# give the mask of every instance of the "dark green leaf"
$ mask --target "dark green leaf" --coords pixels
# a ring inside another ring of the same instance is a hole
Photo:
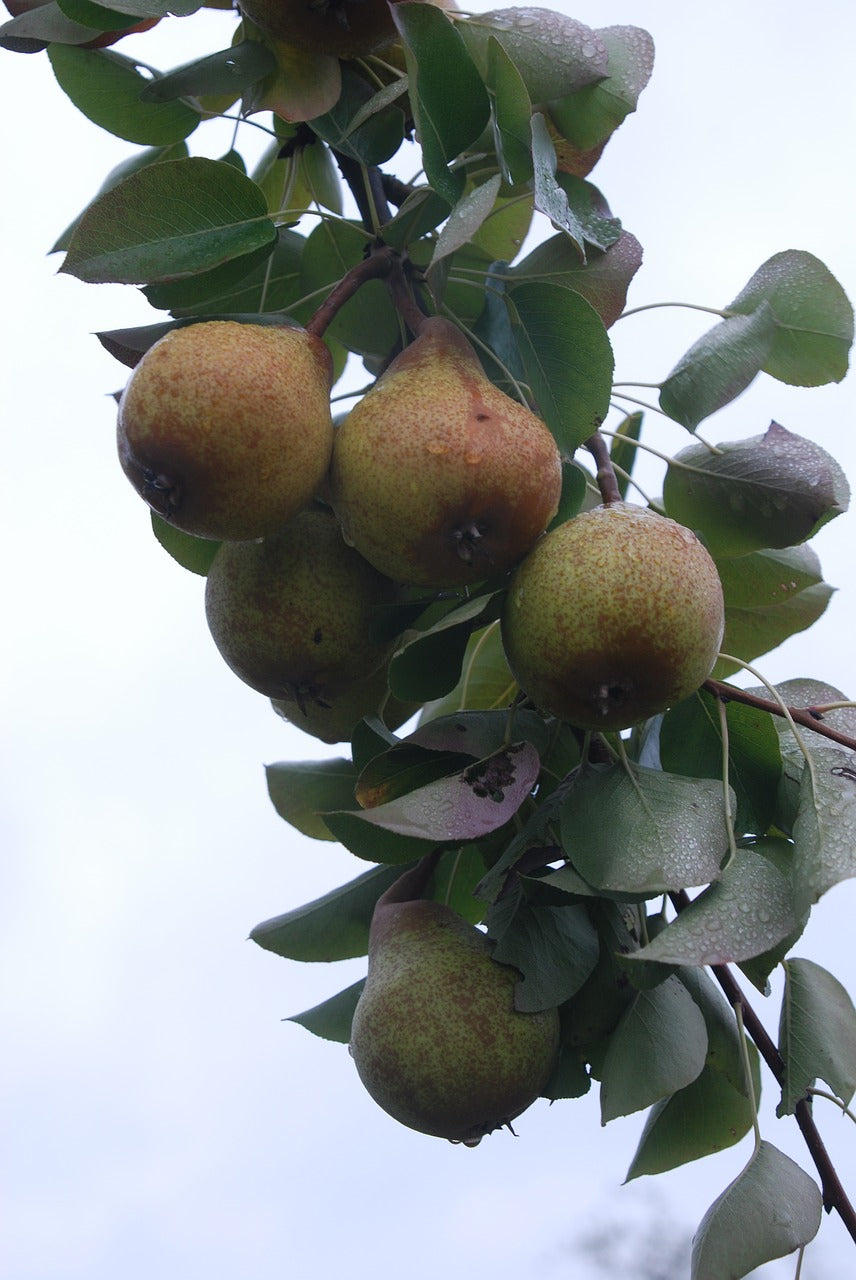
[[[513,283],[506,292],[512,306],[512,322],[522,361],[540,413],[553,433],[562,452],[568,457],[601,425],[608,411],[614,363],[611,345],[602,321],[592,306],[579,294],[550,282]]]
[[[364,284],[355,295],[344,304],[325,333],[358,355],[385,358],[400,340],[401,330],[386,286],[381,280],[371,280]],[[345,273],[363,259],[367,243],[365,232],[355,224],[324,219],[308,236],[302,258],[300,288],[303,295],[315,295],[298,317],[303,320],[316,309],[324,293],[340,280]]]
[[[776,254],[762,265],[727,310],[748,315],[768,305],[775,317],[777,328],[773,345],[762,367],[770,375],[792,385],[815,386],[843,379],[848,367],[848,355],[854,332],[853,308],[843,290],[824,264],[811,254],[803,251],[790,250]]]
[[[769,1260],[785,1255],[808,1243],[817,1234],[822,1214],[822,1198],[816,1184],[795,1162],[766,1141],[761,1141],[746,1167],[707,1211],[692,1241],[691,1280],[737,1280]]]
[[[368,114],[361,124],[354,121],[377,96],[368,82],[347,63],[342,63],[342,91],[335,105],[324,115],[315,117],[310,121],[312,130],[337,151],[363,164],[376,165],[384,163],[399,149],[404,135],[404,113],[400,107],[392,103],[379,112]]]
[[[324,812],[324,823],[335,839],[342,843],[352,854],[370,862],[399,865],[419,858],[436,847],[437,840],[409,836],[390,831],[365,821],[362,812],[336,810]]]
[[[266,772],[269,795],[278,814],[304,834],[316,839],[326,840],[337,839],[320,815],[326,811],[349,806],[353,803],[356,771],[351,761],[342,758],[302,762],[283,762],[267,766]]]
[[[720,1151],[738,1142],[752,1128],[753,1116],[751,1102],[721,1074],[707,1065],[693,1082],[654,1105],[648,1115],[627,1175],[627,1181],[640,1176],[661,1173],[686,1163]]]
[[[463,710],[490,710],[508,707],[518,689],[506,661],[498,624],[494,623],[470,636],[464,656],[460,679],[453,689],[444,697],[425,706],[421,716],[422,722]]]
[[[158,541],[171,556],[185,569],[202,576],[206,576],[220,543],[216,541],[197,537],[176,528],[153,511],[151,517],[152,529]]]
[[[459,27],[467,46],[482,74],[487,78],[490,43],[494,40],[499,43],[519,71],[532,102],[539,103],[562,97],[585,85],[594,83],[608,75],[609,52],[599,33],[564,14],[543,8],[510,8],[473,15]]]
[[[464,752],[474,759],[483,759],[497,751],[505,744],[509,730],[509,717],[506,711],[480,710],[434,718],[420,725],[405,741],[439,752]],[[537,712],[517,709],[511,723],[516,738],[533,743],[540,755],[546,753],[554,735],[553,730]]]
[[[494,959],[517,968],[523,977],[515,989],[515,1007],[521,1011],[532,1012],[556,1007],[578,991],[594,969],[599,953],[598,936],[584,907],[574,905],[553,907],[523,904],[515,913],[510,924],[502,933],[493,952]]]
[[[263,295],[272,253],[277,245],[268,243],[248,254],[241,255],[204,272],[149,286],[142,291],[150,304],[160,310],[168,310],[175,316],[197,316],[214,313],[221,314],[230,310],[259,311],[267,300]],[[286,252],[293,268],[289,280],[294,283],[298,277],[299,258],[295,267],[293,254]]]
[[[648,32],[641,28],[629,26],[615,26],[596,30],[596,34],[608,51],[608,76],[598,83],[581,88],[574,93],[550,104],[550,115],[560,134],[580,152],[588,152],[602,145],[629,114],[635,110],[639,96],[649,81],[654,62],[654,43]]]
[[[487,92],[458,29],[437,6],[430,4],[398,4],[391,10],[405,49],[410,86],[410,99],[423,156],[425,170],[432,187],[453,206],[463,192],[464,175],[450,171],[449,164],[479,137],[489,120],[490,108]]]
[[[856,1089],[856,1010],[846,989],[830,972],[810,960],[795,958],[784,962],[786,982],[779,1029],[779,1049],[785,1065],[781,1102],[777,1110],[778,1115],[793,1114],[796,1105],[821,1078],[845,1105],[849,1105]]]
[[[499,175],[493,175],[487,182],[466,193],[452,210],[437,239],[432,260],[432,265],[468,244],[479,230],[494,208],[501,182]]]
[[[185,139],[202,120],[199,112],[182,102],[147,103],[140,100],[140,94],[149,82],[136,68],[133,62],[111,51],[86,49],[62,44],[52,44],[47,53],[59,85],[79,110],[97,125],[109,132],[130,142],[147,145],[164,146]]]
[[[731,700],[725,705],[729,750],[729,780],[737,799],[735,826],[740,833],[757,833],[766,831],[772,821],[782,765],[779,737],[771,714]],[[718,778],[722,776],[722,734],[719,713],[715,698],[702,690],[667,712],[662,721],[659,735],[660,763],[665,770],[691,777]]]
[[[249,938],[260,946],[285,958],[306,962],[331,962],[367,954],[370,924],[377,899],[402,873],[402,867],[379,866],[315,900],[255,926]]]
[[[531,145],[534,179],[533,183],[534,203],[536,209],[550,219],[554,226],[569,238],[582,263],[586,261],[584,227],[571,209],[566,193],[556,179],[556,155],[543,114],[535,112],[531,120]]]
[[[756,552],[740,558],[719,560],[717,567],[722,584],[725,603],[725,630],[721,652],[747,662],[775,648],[791,636],[811,626],[824,613],[834,589],[824,582],[817,556],[809,546],[803,545],[798,547]],[[720,658],[714,669],[714,676],[721,678],[737,670],[739,664]]]
[[[487,47],[487,64],[485,80],[493,105],[492,120],[497,154],[505,179],[513,184],[527,182],[533,175],[530,126],[532,106],[525,84],[516,66],[502,46],[494,37],[489,37]]]
[[[803,911],[810,907],[829,889],[844,879],[856,876],[856,752],[830,743],[819,745],[813,740],[808,745],[812,764],[803,767],[797,811],[792,833],[796,849],[794,883],[797,911]]]
[[[591,1079],[584,1064],[572,1050],[562,1045],[555,1069],[541,1095],[552,1101],[582,1097],[588,1092],[591,1086]]]
[[[639,451],[631,442],[639,440],[643,423],[644,415],[640,410],[627,415],[618,426],[610,445],[610,457],[617,474],[618,486],[622,499],[626,499],[637,455]]]
[[[408,635],[394,656],[390,668],[390,688],[397,697],[411,698],[423,702],[443,697],[456,687],[460,677],[462,660],[472,631],[496,617],[497,603],[491,596],[480,595],[473,598],[447,612],[426,630]]]
[[[240,95],[241,91],[271,73],[276,68],[276,60],[271,48],[257,40],[245,39],[230,47],[186,64],[148,83],[139,95],[142,102],[169,102],[181,97],[229,94]]]
[[[562,285],[582,295],[598,313],[607,329],[617,320],[625,306],[628,287],[642,260],[642,249],[635,237],[625,232],[616,243],[603,253],[589,252],[588,260],[584,263],[566,235],[557,235],[544,241],[511,270],[510,275],[515,281],[543,281]]]
[[[652,989],[638,992],[610,1038],[602,1070],[600,1099],[602,1123],[645,1108],[685,1087],[698,1077],[706,1062],[708,1039],[704,1018],[684,986],[673,976]]]
[[[275,241],[277,234],[262,193],[252,181],[229,164],[198,156],[155,164],[135,173],[98,199],[84,213],[75,230],[61,270],[90,283],[111,282],[140,284],[168,280],[204,271]]]
[[[665,475],[663,494],[666,514],[700,533],[714,557],[743,556],[752,551],[793,546],[810,539],[825,524],[848,508],[850,495],[847,479],[838,463],[818,445],[772,422],[765,434],[739,441],[721,443],[714,452],[704,444],[693,444],[676,454]]]
[[[62,12],[73,21],[101,32],[115,32],[122,31],[135,25],[139,19],[139,15],[133,15],[100,5],[91,0],[59,0],[59,6]]]
[[[561,817],[562,845],[577,871],[596,889],[613,892],[653,894],[692,885],[705,884],[717,878],[728,847],[727,831],[722,784],[706,779],[691,779],[633,765],[631,774],[621,765],[581,769],[564,802]]]
[[[749,315],[732,315],[708,331],[688,350],[661,385],[659,403],[663,412],[690,430],[694,430],[702,420],[732,401],[746,389],[763,367],[773,349],[776,335],[776,320],[769,306],[763,303]]]
[[[314,1034],[325,1039],[347,1044],[350,1039],[353,1014],[365,983],[365,979],[361,979],[335,996],[300,1014],[290,1016],[285,1020],[297,1023]]]

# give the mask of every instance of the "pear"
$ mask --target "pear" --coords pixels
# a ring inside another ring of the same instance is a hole
[[[476,582],[504,573],[519,562],[555,515],[561,491],[561,462],[558,448],[546,425],[526,407],[510,398],[488,380],[471,345],[451,321],[436,316],[424,320],[414,341],[395,359],[336,431],[330,478],[331,499],[346,538],[379,570],[399,582],[431,587],[452,587]]]
[[[559,1020],[557,1009],[533,1013],[518,1012],[513,1005],[518,972],[493,960],[488,937],[447,906],[419,897],[430,875],[430,858],[404,874],[378,899],[371,922],[367,979],[353,1016],[350,1049],[361,1080],[374,1100],[397,1121],[418,1131],[473,1146],[488,1132],[509,1124],[540,1095],[552,1073],[558,1052]]]
[[[321,339],[299,327],[251,325],[228,321],[208,321],[173,329],[149,348],[135,368],[120,400],[117,435],[120,461],[127,476],[152,509],[184,532],[215,540],[251,540],[273,533],[310,502],[326,475],[332,447],[333,430],[329,399],[332,380],[332,360]]]
[[[584,729],[621,730],[663,711],[694,692],[710,674],[717,657],[725,624],[721,583],[712,557],[691,530],[649,509],[617,501],[580,514],[547,534],[517,569],[511,581],[502,618],[502,639],[509,665],[520,686],[540,709]]]
[[[398,35],[387,0],[240,0],[240,9],[262,32],[306,53],[323,54],[339,58],[363,57],[387,46],[397,39]]]
[[[304,510],[273,537],[254,543],[222,543],[214,557],[207,578],[205,600],[207,622],[216,645],[229,666],[248,685],[271,698],[287,699],[306,709],[313,703],[327,703],[339,690],[371,675],[390,655],[393,641],[387,633],[389,607],[397,597],[397,588],[343,542],[334,516],[321,508]]]
[[[357,725],[365,716],[377,716],[388,729],[394,731],[418,711],[420,704],[400,701],[389,693],[387,681],[388,662],[367,677],[362,676],[325,697],[303,698],[299,701],[296,697],[271,699],[273,708],[280,717],[306,733],[328,744],[350,741]]]

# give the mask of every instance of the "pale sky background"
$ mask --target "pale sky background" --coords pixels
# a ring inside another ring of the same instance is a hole
[[[602,1227],[627,1242],[610,1269],[632,1280],[650,1276],[637,1260],[649,1234],[688,1239],[707,1206],[748,1160],[752,1141],[668,1175],[621,1185],[645,1117],[640,1114],[600,1129],[596,1090],[584,1101],[536,1105],[518,1122],[519,1139],[499,1133],[472,1152],[415,1134],[386,1117],[364,1093],[346,1051],[281,1020],[353,982],[364,962],[308,967],[280,960],[245,940],[252,925],[319,895],[365,868],[340,848],[301,839],[277,818],[266,796],[263,763],[337,753],[287,727],[222,664],[204,625],[202,581],[174,566],[151,538],[147,513],[121,474],[115,456],[113,399],[126,375],[90,334],[159,318],[132,288],[87,286],[59,275],[45,251],[132,145],[99,132],[60,95],[44,55],[26,58],[0,51],[0,107],[4,124],[2,417],[5,623],[0,633],[4,738],[0,797],[3,855],[0,906],[0,1125],[0,1274],[10,1280],[234,1280],[241,1275],[454,1278],[478,1271],[494,1280],[598,1280],[605,1273],[579,1253],[581,1239]],[[856,298],[853,69],[856,16],[851,0],[720,2],[706,12],[664,0],[583,0],[561,8],[596,27],[629,22],[649,28],[658,48],[653,80],[592,176],[647,253],[629,304],[669,300],[725,305],[766,258],[788,247],[816,253]],[[758,662],[769,679],[814,675],[852,693],[856,582],[852,514],[825,528],[814,543],[837,594],[817,627]],[[704,424],[712,440],[759,434],[772,418],[826,446],[856,479],[855,382],[807,392],[761,378],[738,403]],[[660,379],[710,320],[687,311],[653,311],[614,328],[618,379]],[[797,948],[856,989],[851,930],[856,888],[850,881],[823,899]],[[164,68],[226,44],[233,21],[215,13],[164,23],[135,47]],[[802,1272],[805,1280],[855,1275],[853,1247],[835,1218],[825,1219]],[[846,1186],[856,1196],[856,1129],[823,1103],[817,1116]],[[775,1120],[776,1087],[766,1075],[763,1135],[811,1169],[793,1122]],[[652,427],[650,439],[668,452],[687,442],[680,427]],[[772,1029],[778,1020],[778,990],[768,1001],[753,997]],[[764,1280],[794,1275],[791,1260],[763,1269]]]

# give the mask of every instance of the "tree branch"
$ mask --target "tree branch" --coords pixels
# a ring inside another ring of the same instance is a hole
[[[704,682],[703,687],[723,702],[736,701],[784,717],[784,710],[774,701],[748,692],[720,681],[709,679]],[[823,722],[823,713],[816,708],[801,709],[788,706],[787,710],[795,722],[852,750],[856,750],[856,739],[832,728]]]
[[[596,480],[605,506],[623,502],[622,496],[607,444],[600,432],[596,432],[584,442],[584,446],[592,455],[597,465]]]

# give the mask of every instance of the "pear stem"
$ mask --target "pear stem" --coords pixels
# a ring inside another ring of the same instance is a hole
[[[408,902],[422,897],[443,851],[439,846],[422,857],[420,861],[397,878],[377,900],[375,910],[391,903]]]
[[[388,287],[396,310],[406,326],[414,337],[418,336],[424,322],[428,317],[422,310],[415,298],[409,286],[401,261],[399,259],[393,266],[388,277]]]
[[[597,467],[596,479],[604,505],[609,506],[623,501],[620,487],[605,438],[597,431],[584,442],[584,447],[588,449],[595,461]]]
[[[396,251],[387,246],[378,245],[371,248],[367,257],[348,270],[333,288],[306,324],[306,330],[318,337],[322,336],[341,308],[367,281],[389,276],[398,260]]]

